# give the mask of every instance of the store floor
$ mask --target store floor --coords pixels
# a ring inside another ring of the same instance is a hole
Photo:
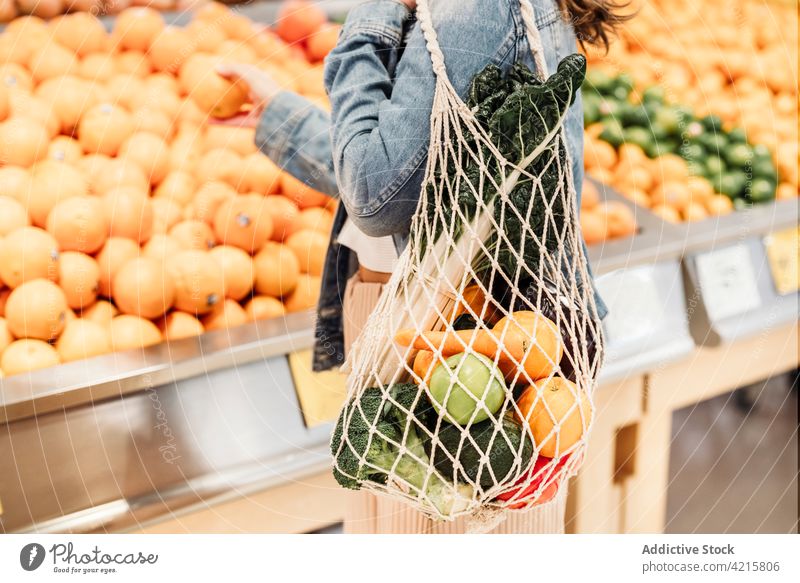
[[[794,377],[784,375],[733,393],[726,394],[675,413],[673,418],[667,533],[798,533],[798,410],[797,391],[788,389]]]

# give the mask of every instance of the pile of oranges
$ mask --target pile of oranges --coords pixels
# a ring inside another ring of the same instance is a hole
[[[730,198],[715,192],[710,182],[702,177],[690,176],[687,162],[676,154],[667,154],[650,159],[637,144],[624,144],[617,150],[593,134],[594,129],[590,128],[585,135],[584,148],[584,163],[588,174],[602,183],[612,185],[626,198],[669,222],[698,221],[732,212],[734,207]],[[596,242],[592,234],[583,229],[587,245]],[[630,231],[624,234],[610,233],[607,238],[623,236],[634,233]],[[591,194],[586,199],[591,200]]]
[[[795,4],[754,0],[692,2],[688,0],[633,1],[629,7],[637,13],[621,27],[619,37],[614,39],[607,54],[599,49],[589,48],[587,54],[590,68],[600,68],[612,76],[624,72],[632,77],[639,92],[655,85],[662,88],[669,102],[690,106],[697,116],[712,114],[719,116],[727,128],[742,128],[751,144],[763,144],[771,150],[780,178],[775,198],[784,199],[798,197],[798,15]],[[652,208],[658,214],[671,221],[696,220],[732,211],[731,205],[698,179],[691,179],[678,157],[663,156],[647,162],[632,148],[618,156],[587,132],[586,165],[600,179],[607,180],[636,202]]]
[[[602,199],[595,183],[590,180],[584,180],[582,189],[580,219],[582,233],[587,246],[618,238],[634,235],[637,230],[634,214],[630,207],[619,201]]]
[[[202,102],[208,88],[223,81],[214,71],[214,62],[246,62],[268,70],[279,83],[325,106],[318,55],[333,45],[336,38],[292,45],[290,38],[263,29],[218,3],[200,7],[186,29],[166,26],[159,12],[148,8],[123,9],[109,34],[92,15],[78,11],[46,22],[36,17],[14,18],[0,36],[0,370],[8,375],[118,350],[133,349],[315,306],[335,202],[286,174],[255,148],[253,129],[215,125],[208,118],[215,105]],[[330,30],[323,22],[314,30]]]

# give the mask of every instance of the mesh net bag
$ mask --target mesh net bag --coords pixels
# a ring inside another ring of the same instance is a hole
[[[577,54],[563,60],[554,74],[548,76],[530,1],[520,2],[539,77],[519,63],[506,75],[491,65],[474,78],[465,104],[450,84],[426,0],[418,2],[418,18],[426,39],[436,78],[427,169],[408,244],[369,321],[348,355],[348,399],[341,412],[331,442],[335,477],[342,486],[399,497],[431,517],[449,521],[464,515],[483,523],[552,498],[580,465],[593,415],[592,395],[602,358],[602,334],[582,248],[575,189],[562,122],[583,80],[586,62]]]

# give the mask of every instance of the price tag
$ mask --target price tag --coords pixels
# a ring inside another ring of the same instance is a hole
[[[800,227],[795,227],[777,232],[765,237],[764,242],[774,284],[779,295],[786,295],[797,292],[800,288]]]
[[[761,305],[761,298],[759,293],[750,250],[746,244],[738,244],[733,246],[701,254],[696,257],[696,261],[699,283],[708,316],[714,322],[755,309]]]
[[[621,270],[602,276],[595,281],[597,289],[609,309],[608,317],[603,322],[610,340],[626,341],[635,340],[648,336],[662,325],[664,310],[651,266],[637,268]]]
[[[311,350],[288,354],[289,366],[306,426],[310,428],[336,419],[346,395],[345,375],[337,370],[321,372],[313,372],[311,364],[312,360],[312,354]]]

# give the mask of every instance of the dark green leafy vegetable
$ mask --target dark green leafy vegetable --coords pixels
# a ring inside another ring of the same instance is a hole
[[[533,444],[529,436],[518,422],[509,416],[504,416],[499,428],[493,419],[470,425],[467,437],[462,428],[447,424],[443,424],[438,433],[439,442],[430,455],[436,468],[447,478],[455,477],[458,481],[476,483],[484,489],[488,489],[498,484],[506,482],[523,472],[533,456]],[[456,470],[454,460],[458,460],[460,467]]]
[[[338,483],[343,487],[356,490],[361,489],[361,482],[368,480],[385,484],[390,473],[406,481],[419,492],[423,492],[433,505],[443,514],[447,515],[460,509],[471,496],[471,489],[461,487],[457,489],[443,480],[435,472],[428,477],[429,459],[422,440],[415,427],[415,421],[424,424],[433,410],[421,390],[415,384],[396,384],[389,391],[390,399],[384,400],[382,391],[378,388],[368,388],[357,398],[345,406],[340,415],[331,440],[331,451],[335,459],[333,474]],[[397,444],[404,444],[408,453],[401,454]],[[347,440],[343,439],[347,427]]]

